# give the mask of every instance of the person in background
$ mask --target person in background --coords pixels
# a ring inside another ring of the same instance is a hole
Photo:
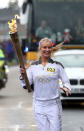
[[[4,68],[4,64],[6,63],[5,58],[4,52],[3,51],[1,45],[0,46],[0,68]]]
[[[15,54],[13,46],[11,41],[9,40],[6,45],[6,49],[8,56],[8,61],[11,62],[13,62],[11,61],[15,58]]]
[[[52,34],[50,39],[52,40],[53,48],[56,44],[56,34],[54,33]]]
[[[56,61],[54,61],[51,59],[52,47],[52,42],[51,40],[47,38],[44,38],[40,40],[39,45],[39,50],[40,56],[39,60],[36,61],[32,63],[28,69],[25,71],[27,71],[27,75],[30,83],[30,85],[34,84],[34,91],[33,102],[33,106],[35,117],[38,127],[39,131],[62,131],[62,118],[61,120],[62,112],[62,106],[60,98],[60,90],[59,79],[61,79],[63,84],[63,86],[62,90],[65,91],[66,95],[68,96],[70,93],[71,89],[70,85],[69,80],[65,72],[64,68],[62,64]],[[23,74],[25,69],[23,69],[20,65],[20,72],[21,74],[20,79],[22,83],[23,86],[26,86],[23,78]]]
[[[64,32],[64,38],[63,36],[65,44],[66,42],[69,43],[72,39],[72,35],[71,37],[70,30],[69,29],[65,29]]]
[[[41,25],[42,26],[38,27],[35,34],[37,39],[39,40],[45,37],[51,38],[52,35],[52,31],[50,27],[48,26],[47,25],[47,24],[45,20],[42,20]]]
[[[57,32],[57,39],[56,37],[57,44],[63,42],[63,36],[61,32]]]

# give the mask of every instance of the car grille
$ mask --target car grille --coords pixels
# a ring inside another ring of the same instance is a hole
[[[80,89],[80,92],[84,92],[84,89]]]
[[[78,87],[78,85],[81,85],[82,86],[83,85],[83,87],[84,87],[84,79],[70,79],[70,84],[75,87],[75,88],[73,88],[71,89],[71,95],[69,95],[69,97],[84,97],[84,88],[80,88],[80,86],[79,86],[79,88],[76,88],[76,85],[77,85],[77,87]],[[61,94],[63,97],[67,97],[66,94],[64,92],[61,92]]]
[[[73,94],[69,95],[69,97],[84,97],[84,93],[80,94],[76,93],[71,93]],[[67,97],[66,94],[60,94],[64,97]]]
[[[80,85],[84,85],[84,79],[81,79],[80,81]]]
[[[78,80],[76,79],[70,79],[70,84],[73,85],[77,85],[78,84]]]
[[[79,85],[84,85],[84,79],[76,80],[78,79],[70,79],[70,84],[72,85],[76,85],[81,84]]]

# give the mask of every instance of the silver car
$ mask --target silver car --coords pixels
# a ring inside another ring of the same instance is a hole
[[[70,50],[61,50],[57,52],[54,53],[52,57],[52,58],[54,61],[58,61],[62,63],[65,68],[65,70],[70,81],[71,86],[72,90],[71,91],[71,95],[67,97],[64,92],[61,92],[61,99],[64,100],[84,100],[84,50],[77,50],[74,49]],[[62,85],[62,84],[61,80],[59,80],[61,85]]]

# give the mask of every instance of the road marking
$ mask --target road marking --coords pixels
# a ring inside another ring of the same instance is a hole
[[[29,126],[36,127],[37,127],[37,125],[31,125]]]
[[[22,103],[22,101],[20,102],[19,103],[17,108],[22,108],[23,101]]]
[[[0,107],[0,110],[13,110],[22,109],[30,111],[32,111],[32,106],[28,108],[28,107],[23,106],[24,102],[22,101],[21,100],[18,104],[18,105],[13,106],[9,107]]]
[[[16,125],[15,127],[15,131],[19,131],[20,125]]]
[[[10,125],[8,126],[0,126],[0,129],[14,129],[14,131],[20,131],[18,130],[25,128],[23,129],[27,129],[30,128],[24,125]],[[30,125],[30,127],[36,127],[37,129],[37,125]]]
[[[2,111],[7,110],[22,110],[20,109],[28,111],[32,111],[32,106],[31,108],[19,107],[20,108],[16,107],[12,107],[8,108],[10,107],[3,108],[5,107],[0,107],[0,111],[4,110]]]
[[[30,111],[32,111],[32,107],[27,108],[29,107],[22,107],[22,104],[25,102],[20,101],[22,102],[19,102],[18,106],[15,108],[19,108],[20,110],[20,108]]]

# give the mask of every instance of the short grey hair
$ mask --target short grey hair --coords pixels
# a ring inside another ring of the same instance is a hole
[[[40,49],[43,42],[50,42],[52,46],[52,42],[51,39],[50,39],[46,37],[42,39],[39,41],[39,49]]]

